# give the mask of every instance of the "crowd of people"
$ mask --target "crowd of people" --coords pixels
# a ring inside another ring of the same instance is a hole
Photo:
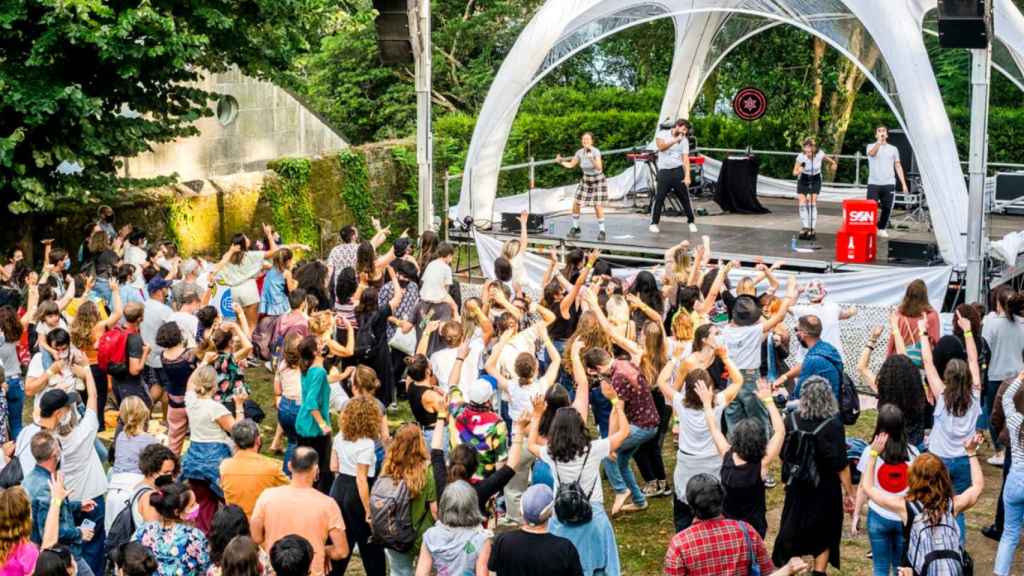
[[[1000,542],[993,573],[1010,574],[1024,516],[1024,296],[1003,285],[993,292],[991,306],[958,305],[951,334],[943,335],[923,281],[913,281],[886,326],[876,328],[862,351],[844,350],[839,326],[857,311],[832,302],[824,284],[801,285],[765,264],[734,285],[735,262],[715,261],[708,242],[693,249],[686,241],[666,251],[664,267],[623,281],[597,251],[552,252],[538,294],[532,294],[524,261],[528,234],[506,242],[491,278],[473,296],[452,274],[453,247],[428,230],[415,240],[378,225],[370,239],[348,225],[323,261],[264,226],[258,239],[237,233],[223,256],[209,261],[179,255],[175,246],[130,225],[115,227],[113,209],[102,207],[80,247],[43,242],[43,261],[33,266],[16,247],[0,271],[0,358],[5,392],[0,395],[0,564],[4,575],[343,575],[356,554],[367,575],[622,575],[615,524],[624,515],[651,514],[650,499],[671,498],[675,531],[663,556],[665,575],[820,574],[839,566],[846,516],[853,533],[867,526],[874,574],[969,574],[964,512],[976,504],[984,486],[978,446],[988,443],[1004,478],[997,518],[983,533]],[[847,355],[858,379],[878,396],[877,423],[870,439],[847,438],[846,427],[858,418],[858,397],[845,368]],[[785,490],[781,521],[768,522],[767,493]],[[587,150],[571,163],[600,167],[599,153]],[[407,404],[412,420],[392,426],[400,404]],[[872,355],[885,354],[880,369],[872,370]]]

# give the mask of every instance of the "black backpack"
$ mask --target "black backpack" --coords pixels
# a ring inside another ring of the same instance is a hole
[[[846,372],[842,363],[837,363],[830,361],[838,372],[840,376],[840,385],[839,396],[837,399],[840,411],[840,417],[843,424],[847,426],[855,425],[858,420],[861,411],[859,394],[853,381]]]
[[[592,518],[592,510],[590,502],[591,495],[596,487],[598,480],[596,480],[590,491],[584,492],[580,483],[589,457],[590,447],[588,445],[579,475],[575,481],[568,483],[562,482],[557,470],[557,463],[555,467],[555,473],[558,480],[558,488],[554,501],[554,511],[560,523],[569,526],[576,526],[589,523]]]
[[[831,417],[826,419],[811,432],[801,430],[797,425],[795,411],[790,414],[791,429],[786,436],[782,458],[782,480],[786,485],[801,484],[817,487],[820,481],[820,476],[817,465],[816,436],[832,419]]]
[[[153,489],[147,486],[143,486],[136,491],[126,502],[126,507],[118,513],[106,534],[106,538],[104,546],[105,558],[111,558],[111,554],[118,550],[121,545],[131,541],[133,537],[137,527],[135,523],[132,511],[138,500],[142,495],[153,491]]]

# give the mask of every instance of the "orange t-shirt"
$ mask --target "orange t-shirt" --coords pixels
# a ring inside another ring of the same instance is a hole
[[[252,452],[238,450],[233,457],[222,461],[220,465],[220,479],[226,502],[240,506],[248,517],[252,515],[257,499],[265,490],[288,484],[288,479],[283,472],[281,462]]]
[[[269,552],[276,541],[290,534],[302,535],[312,545],[314,552],[313,562],[310,568],[312,576],[322,576],[325,572],[325,543],[331,530],[336,529],[344,531],[345,527],[340,509],[334,499],[321,493],[314,488],[299,488],[289,485],[264,490],[256,502],[252,516],[253,522],[261,518],[264,528],[263,549]]]

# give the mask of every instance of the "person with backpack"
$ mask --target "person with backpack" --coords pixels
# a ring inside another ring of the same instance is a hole
[[[960,529],[954,517],[976,505],[984,486],[984,478],[976,450],[983,438],[979,435],[973,435],[962,444],[970,460],[971,486],[959,495],[954,494],[953,485],[948,471],[941,458],[929,453],[921,454],[909,468],[907,476],[907,491],[905,495],[886,493],[871,482],[862,482],[861,486],[870,500],[888,512],[898,515],[904,529],[904,550],[900,564],[901,568],[910,568],[915,575],[930,576],[939,574],[962,575],[969,573],[964,569],[973,565],[962,544]],[[868,479],[874,477],[878,458],[886,449],[890,437],[884,432],[876,436],[867,455],[864,473]]]
[[[548,431],[547,444],[541,444],[539,428],[545,406],[543,401],[535,402],[531,420],[528,447],[533,455],[547,464],[555,478],[555,513],[550,522],[550,533],[570,540],[576,547],[585,575],[603,574],[607,576],[618,576],[620,572],[619,556],[614,531],[604,508],[604,496],[600,478],[601,462],[620,447],[630,434],[630,428],[621,399],[611,384],[605,381],[601,383],[601,392],[612,405],[608,437],[591,440],[586,422],[577,409],[571,406],[562,407],[557,411]]]
[[[782,455],[782,480],[787,484],[779,532],[775,541],[772,557],[775,565],[782,565],[795,556],[814,556],[812,570],[814,575],[824,574],[828,564],[840,569],[839,547],[842,536],[844,508],[852,513],[854,495],[847,456],[844,427],[839,418],[839,407],[830,385],[823,377],[811,377],[804,384],[798,408],[785,419],[786,431]]]
[[[960,494],[969,489],[971,481],[969,457],[963,446],[976,432],[981,409],[981,390],[982,382],[975,339],[968,319],[955,314],[955,323],[960,326],[964,336],[967,350],[967,362],[957,359],[949,360],[941,377],[934,366],[927,323],[924,319],[919,320],[917,326],[921,336],[921,351],[928,388],[934,398],[934,423],[928,439],[928,452],[941,458],[949,472],[955,493]],[[965,543],[966,533],[965,518],[959,513],[956,519],[960,529],[961,546]]]
[[[866,446],[856,466],[861,474],[851,525],[853,534],[857,533],[860,508],[867,499],[866,485],[870,485],[876,490],[887,495],[902,496],[907,494],[909,469],[919,454],[918,450],[908,442],[902,410],[892,404],[884,404],[879,407],[874,435],[887,434],[887,441],[879,454],[880,462],[876,464],[874,476],[865,475],[873,447]],[[871,547],[874,576],[887,576],[897,574],[904,545],[903,526],[898,515],[871,500],[868,504],[867,528]]]
[[[1024,373],[1020,373],[1003,394],[1000,401],[1005,418],[1006,430],[1010,448],[1007,454],[1008,471],[1005,476],[1002,498],[1004,506],[1004,522],[995,563],[995,574],[1004,576],[1010,573],[1015,551],[1019,544],[1022,522],[1024,518],[1024,445],[1024,416],[1021,409],[1022,403],[1021,384],[1024,379]],[[975,457],[973,464],[978,464]]]
[[[172,483],[179,470],[178,457],[163,444],[150,444],[138,456],[138,467],[145,478],[134,487],[130,497],[121,503],[122,507],[108,527],[105,548],[106,557],[110,558],[113,552],[132,539],[137,528],[148,522],[159,520],[159,513],[153,506],[148,497],[151,493]]]
[[[137,302],[129,302],[124,305],[124,327],[111,327],[101,337],[97,346],[97,360],[99,368],[111,376],[115,402],[119,405],[127,396],[139,396],[151,409],[152,401],[142,381],[142,374],[145,361],[149,353],[149,348],[145,345],[139,332],[139,328],[144,316],[144,304]]]
[[[797,340],[803,348],[807,351],[802,363],[795,365],[788,374],[799,375],[790,400],[799,400],[803,385],[810,377],[819,376],[827,380],[837,400],[840,400],[843,375],[843,360],[840,352],[830,343],[822,339],[822,324],[820,319],[813,315],[806,315],[799,318],[795,334]]]
[[[413,576],[413,565],[420,552],[421,543],[425,532],[434,525],[438,512],[436,486],[424,437],[420,427],[413,423],[405,423],[397,430],[388,448],[380,476],[376,481],[370,495],[370,523],[373,539],[384,547],[390,576]]]

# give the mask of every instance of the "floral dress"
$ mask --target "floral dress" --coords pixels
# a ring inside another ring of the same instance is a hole
[[[176,524],[170,527],[165,527],[159,522],[146,522],[136,530],[133,540],[139,542],[153,553],[158,565],[158,576],[186,576],[202,574],[209,568],[210,562],[208,541],[202,532],[196,528],[182,524]]]
[[[213,399],[218,402],[231,402],[234,396],[243,391],[248,395],[249,391],[245,381],[243,368],[238,365],[232,353],[225,352],[218,355],[213,366],[217,374],[217,387],[213,395]]]

